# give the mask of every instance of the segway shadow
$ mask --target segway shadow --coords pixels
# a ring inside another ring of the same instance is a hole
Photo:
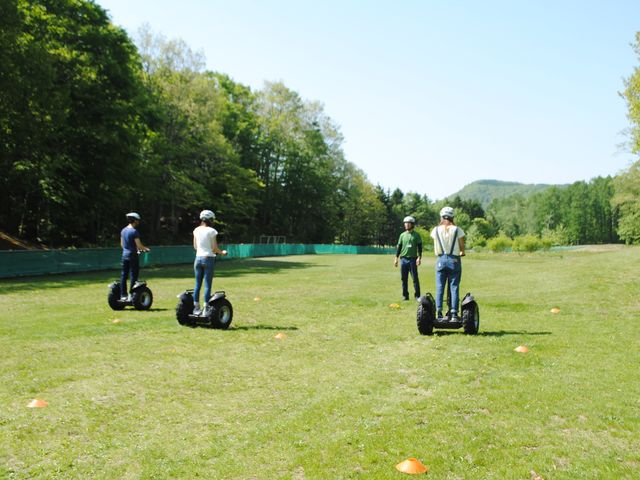
[[[214,293],[207,303],[202,312],[198,314],[194,314],[194,307],[193,290],[188,290],[178,295],[179,301],[176,307],[176,315],[178,324],[192,327],[201,326],[209,328],[227,330],[231,324],[233,317],[233,309],[224,291],[218,291]]]

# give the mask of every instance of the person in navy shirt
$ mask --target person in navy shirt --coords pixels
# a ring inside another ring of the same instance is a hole
[[[141,218],[139,214],[135,212],[125,214],[129,224],[121,230],[121,245],[122,249],[121,278],[120,284],[121,288],[121,300],[130,300],[132,294],[127,289],[127,278],[130,274],[130,286],[132,289],[138,279],[139,271],[139,263],[138,252],[149,252],[151,249],[142,244],[137,227],[140,223]]]

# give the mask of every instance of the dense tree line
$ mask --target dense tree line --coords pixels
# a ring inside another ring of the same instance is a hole
[[[0,228],[10,234],[56,246],[114,245],[126,211],[135,210],[142,214],[145,239],[155,244],[187,243],[201,208],[216,210],[225,242],[252,242],[262,235],[283,235],[291,242],[392,245],[396,242],[405,214],[415,216],[425,241],[429,243],[428,229],[437,223],[439,210],[446,202],[458,210],[456,221],[469,233],[469,240],[480,246],[490,237],[531,235],[552,237],[556,243],[640,242],[638,207],[638,165],[616,178],[599,178],[565,187],[554,187],[524,198],[517,195],[494,201],[485,211],[477,201],[454,198],[436,202],[422,194],[373,186],[362,171],[344,157],[340,129],[317,102],[307,101],[279,81],[255,91],[220,72],[206,71],[203,57],[179,40],[169,40],[144,28],[133,42],[121,28],[114,26],[102,8],[88,0],[3,0],[0,4],[0,160],[3,174],[0,178]],[[636,151],[640,151],[640,74],[636,71],[628,81],[625,96],[629,105]]]
[[[618,209],[620,216],[618,233],[621,239],[628,243],[640,244],[640,161],[637,161],[614,179],[615,193],[612,203]],[[627,101],[628,117],[631,123],[630,135],[631,151],[636,155],[640,153],[640,67],[636,67],[632,75],[625,82],[625,89],[621,96]],[[640,61],[640,32],[637,32],[635,40],[634,49],[637,56]]]

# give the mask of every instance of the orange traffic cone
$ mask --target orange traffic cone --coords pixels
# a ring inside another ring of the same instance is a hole
[[[261,297],[258,297],[258,296],[254,298],[254,301],[259,302],[261,299]]]
[[[519,353],[525,353],[529,352],[529,351],[528,347],[524,346],[525,345],[521,345],[517,347],[513,350]]]
[[[388,305],[390,306],[388,307],[396,309],[400,307],[400,305],[396,303],[392,303]]]
[[[42,408],[48,406],[48,404],[46,401],[39,399],[34,399],[26,406],[29,408]]]
[[[396,469],[402,473],[413,474],[422,474],[428,472],[428,468],[419,460],[415,458],[408,458],[408,459],[396,465]]]
[[[560,308],[556,307],[552,307],[554,308],[551,308],[550,312],[554,314],[556,314],[560,312]]]
[[[285,334],[281,332],[277,334],[276,334],[274,338],[277,339],[281,340],[286,338],[286,334]]]

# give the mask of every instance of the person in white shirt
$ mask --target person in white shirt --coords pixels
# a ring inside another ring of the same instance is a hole
[[[440,211],[441,223],[432,230],[430,235],[434,240],[434,250],[437,260],[435,265],[436,273],[436,301],[437,317],[441,321],[445,284],[449,283],[450,290],[451,314],[450,321],[458,321],[459,287],[462,273],[461,258],[465,253],[464,231],[454,223],[454,209],[445,205]]]
[[[206,305],[211,296],[211,288],[214,271],[214,266],[216,254],[227,255],[227,250],[219,250],[216,239],[218,232],[212,227],[215,216],[214,212],[210,210],[203,210],[200,214],[201,224],[193,230],[193,246],[196,251],[196,255],[194,263],[195,285],[193,296],[194,300],[194,314],[198,315],[202,312],[199,302],[200,290],[204,279],[205,283],[204,294],[204,305]]]

